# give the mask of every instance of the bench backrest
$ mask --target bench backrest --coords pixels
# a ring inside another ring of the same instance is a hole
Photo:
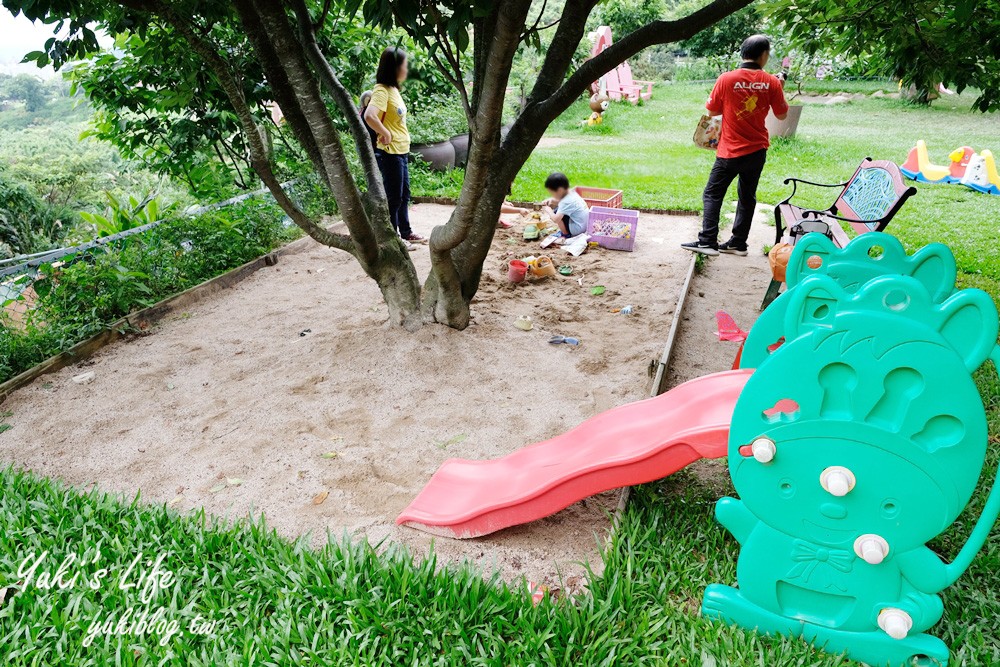
[[[898,166],[891,161],[866,158],[860,165],[834,204],[833,211],[838,215],[863,221],[851,225],[858,234],[883,230],[908,197],[916,192],[915,188],[907,187]]]

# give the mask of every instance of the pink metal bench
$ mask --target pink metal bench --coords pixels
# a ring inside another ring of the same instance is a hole
[[[847,221],[857,234],[884,230],[908,198],[917,192],[916,188],[907,186],[897,165],[890,161],[865,158],[848,182],[833,184],[816,183],[795,178],[786,178],[783,183],[793,185],[792,193],[775,207],[776,243],[781,243],[787,232],[792,245],[808,232],[825,233],[837,247],[844,247],[851,240],[840,224]],[[824,210],[804,208],[791,203],[799,184],[828,188],[842,188],[840,195],[830,207]],[[762,311],[774,300],[780,291],[781,283],[772,279],[761,306]]]

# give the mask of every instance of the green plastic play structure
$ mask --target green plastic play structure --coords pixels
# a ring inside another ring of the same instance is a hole
[[[998,313],[990,296],[977,289],[955,290],[956,264],[948,247],[933,243],[909,257],[895,237],[869,232],[839,250],[823,235],[811,234],[798,241],[786,272],[788,288],[758,319],[745,343],[741,365],[757,369],[747,382],[733,413],[728,448],[730,474],[740,498],[722,498],[715,507],[718,520],[742,545],[737,567],[738,588],[713,583],[704,594],[704,615],[766,634],[799,637],[827,650],[873,665],[948,664],[948,646],[926,631],[938,621],[944,608],[938,595],[968,568],[1000,514],[1000,485],[996,479],[973,532],[952,563],[945,563],[925,544],[948,529],[967,505],[981,474],[987,446],[986,412],[971,374],[990,357],[997,364]]]

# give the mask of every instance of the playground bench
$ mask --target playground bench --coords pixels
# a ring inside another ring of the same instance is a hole
[[[851,240],[839,222],[848,222],[857,234],[883,231],[908,198],[917,192],[916,188],[906,186],[898,166],[894,162],[866,157],[849,180],[841,183],[824,184],[791,177],[784,180],[784,185],[792,184],[792,193],[775,207],[776,244],[782,242],[787,229],[790,233],[790,244],[794,245],[798,238],[809,232],[820,232],[832,240],[837,247],[842,248]],[[821,210],[801,207],[791,203],[797,192],[799,184],[825,188],[842,188],[840,194],[830,207]],[[782,283],[772,278],[761,306],[762,311],[778,296]]]

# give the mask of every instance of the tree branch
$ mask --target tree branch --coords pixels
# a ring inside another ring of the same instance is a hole
[[[651,45],[683,41],[750,4],[755,0],[715,0],[712,3],[680,19],[654,21],[634,31],[584,63],[551,95],[540,104],[544,107],[543,117],[553,119],[570,105],[593,82],[629,58]]]
[[[357,257],[358,250],[351,236],[330,232],[313,221],[294,203],[283,189],[273,170],[251,110],[233,72],[212,45],[199,35],[188,21],[178,15],[162,0],[122,0],[122,4],[132,9],[159,16],[173,27],[206,62],[216,75],[220,85],[230,101],[246,136],[251,156],[251,165],[274,197],[281,208],[296,224],[317,241],[325,245],[347,251]]]
[[[531,28],[527,29],[521,36],[519,41],[523,41],[529,34],[538,30],[539,25],[544,14],[546,7],[547,9],[548,0],[543,0],[542,5],[539,10],[538,14]]]
[[[529,103],[549,96],[564,80],[577,48],[583,38],[589,16],[596,4],[596,0],[566,0],[556,33],[547,50],[545,59],[528,99]]]
[[[370,218],[351,171],[337,130],[334,126],[317,80],[284,6],[268,0],[234,0],[233,4],[251,41],[278,103],[284,109],[287,104],[301,111],[300,120],[291,119],[296,130],[295,122],[304,122],[296,134],[311,134],[319,150],[318,170],[336,200],[342,217],[359,251],[358,257],[366,270],[373,266],[379,255],[379,241],[395,236],[386,216],[375,222]]]
[[[426,9],[431,22],[424,22],[425,28],[432,28],[436,45],[445,55],[447,65],[436,55],[436,50],[424,32],[418,29],[407,29],[407,22],[398,9],[394,2],[392,6],[393,15],[398,25],[403,26],[411,37],[425,48],[433,64],[442,74],[448,83],[459,92],[467,119],[471,125],[472,113],[468,91],[465,85],[459,55],[451,50],[451,43],[444,29],[445,22],[438,9],[435,5],[431,4]]]
[[[436,255],[435,268],[443,285],[449,279],[445,274],[450,264],[444,256],[465,240],[473,221],[473,210],[490,172],[495,169],[495,149],[499,140],[499,132],[510,67],[518,47],[521,34],[532,0],[515,0],[500,5],[485,62],[476,62],[478,72],[475,93],[477,97],[477,109],[470,127],[470,153],[463,187],[459,198],[457,210],[448,223],[433,230],[430,243],[432,255]]]
[[[317,73],[320,81],[345,117],[351,132],[363,168],[367,189],[377,200],[385,201],[385,194],[370,137],[351,95],[342,84],[329,62],[325,57],[316,38],[315,28],[304,0],[289,0],[298,23],[299,33],[309,59]]]

